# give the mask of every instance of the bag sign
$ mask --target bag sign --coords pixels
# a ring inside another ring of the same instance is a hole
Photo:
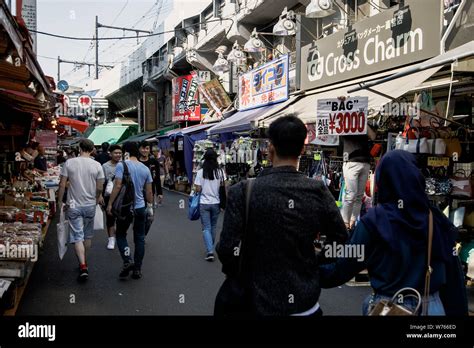
[[[448,167],[450,162],[450,158],[448,157],[428,157],[428,166],[437,167]]]
[[[320,99],[317,103],[317,109],[316,130],[317,136],[335,135],[336,136],[363,135],[367,134],[368,97],[354,97],[343,100],[337,99]]]

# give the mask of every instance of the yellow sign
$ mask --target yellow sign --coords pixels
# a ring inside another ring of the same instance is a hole
[[[448,167],[449,165],[449,157],[428,157],[428,166],[435,167]]]

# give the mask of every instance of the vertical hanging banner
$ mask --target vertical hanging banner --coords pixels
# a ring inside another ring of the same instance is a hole
[[[145,92],[144,95],[144,125],[145,131],[155,131],[158,127],[158,118],[157,101],[156,92]]]
[[[194,121],[201,121],[201,107],[199,101],[199,95],[198,86],[199,88],[198,78],[191,75],[178,77],[173,79],[172,83],[173,95],[172,101],[173,105],[172,122]]]
[[[336,99],[320,99],[317,103],[317,109],[316,132],[317,136],[322,136],[333,135],[339,136],[360,135],[367,134],[368,97],[352,97],[344,100]]]
[[[260,107],[273,104],[280,102],[285,101],[289,98],[289,56],[285,55],[245,74],[241,75],[239,79],[239,110],[241,111]]]

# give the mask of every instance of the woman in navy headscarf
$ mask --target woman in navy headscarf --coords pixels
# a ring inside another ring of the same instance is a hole
[[[366,214],[356,228],[348,244],[361,247],[358,249],[363,251],[363,255],[347,255],[333,263],[320,266],[321,288],[330,288],[344,284],[364,269],[368,270],[372,287],[375,292],[364,301],[363,312],[366,316],[372,305],[382,299],[390,298],[399,290],[406,287],[417,289],[422,295],[424,291],[427,262],[429,211],[433,213],[433,236],[431,260],[432,271],[430,285],[430,295],[427,315],[468,315],[467,298],[462,269],[455,247],[455,240],[457,236],[457,230],[445,216],[435,207],[430,205],[425,189],[425,180],[417,166],[415,157],[406,151],[396,150],[390,152],[383,157],[376,171],[376,183],[378,190],[378,205]],[[405,305],[414,309],[417,302],[414,298],[406,297]],[[324,253],[332,246],[327,246],[323,249]]]

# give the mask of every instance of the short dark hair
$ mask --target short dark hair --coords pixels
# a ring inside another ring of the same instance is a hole
[[[130,156],[137,157],[137,158],[140,157],[139,147],[138,146],[136,142],[125,142],[122,147],[123,152],[125,153],[129,153]]]
[[[111,145],[107,142],[105,142],[101,144],[101,147],[104,152],[108,150],[110,146]]]
[[[90,140],[85,138],[80,140],[79,145],[80,149],[84,152],[91,153],[95,150],[94,143]]]
[[[303,148],[307,135],[307,130],[305,125],[300,119],[293,115],[290,115],[279,118],[270,125],[268,132],[269,139],[275,148],[277,155],[282,158],[295,158],[299,157]]]
[[[146,141],[142,141],[142,143],[141,141],[139,147],[150,147],[151,149],[150,143]]]
[[[121,150],[122,152],[122,150],[121,146],[117,145],[111,145],[109,148],[109,152],[111,153],[116,150]]]

